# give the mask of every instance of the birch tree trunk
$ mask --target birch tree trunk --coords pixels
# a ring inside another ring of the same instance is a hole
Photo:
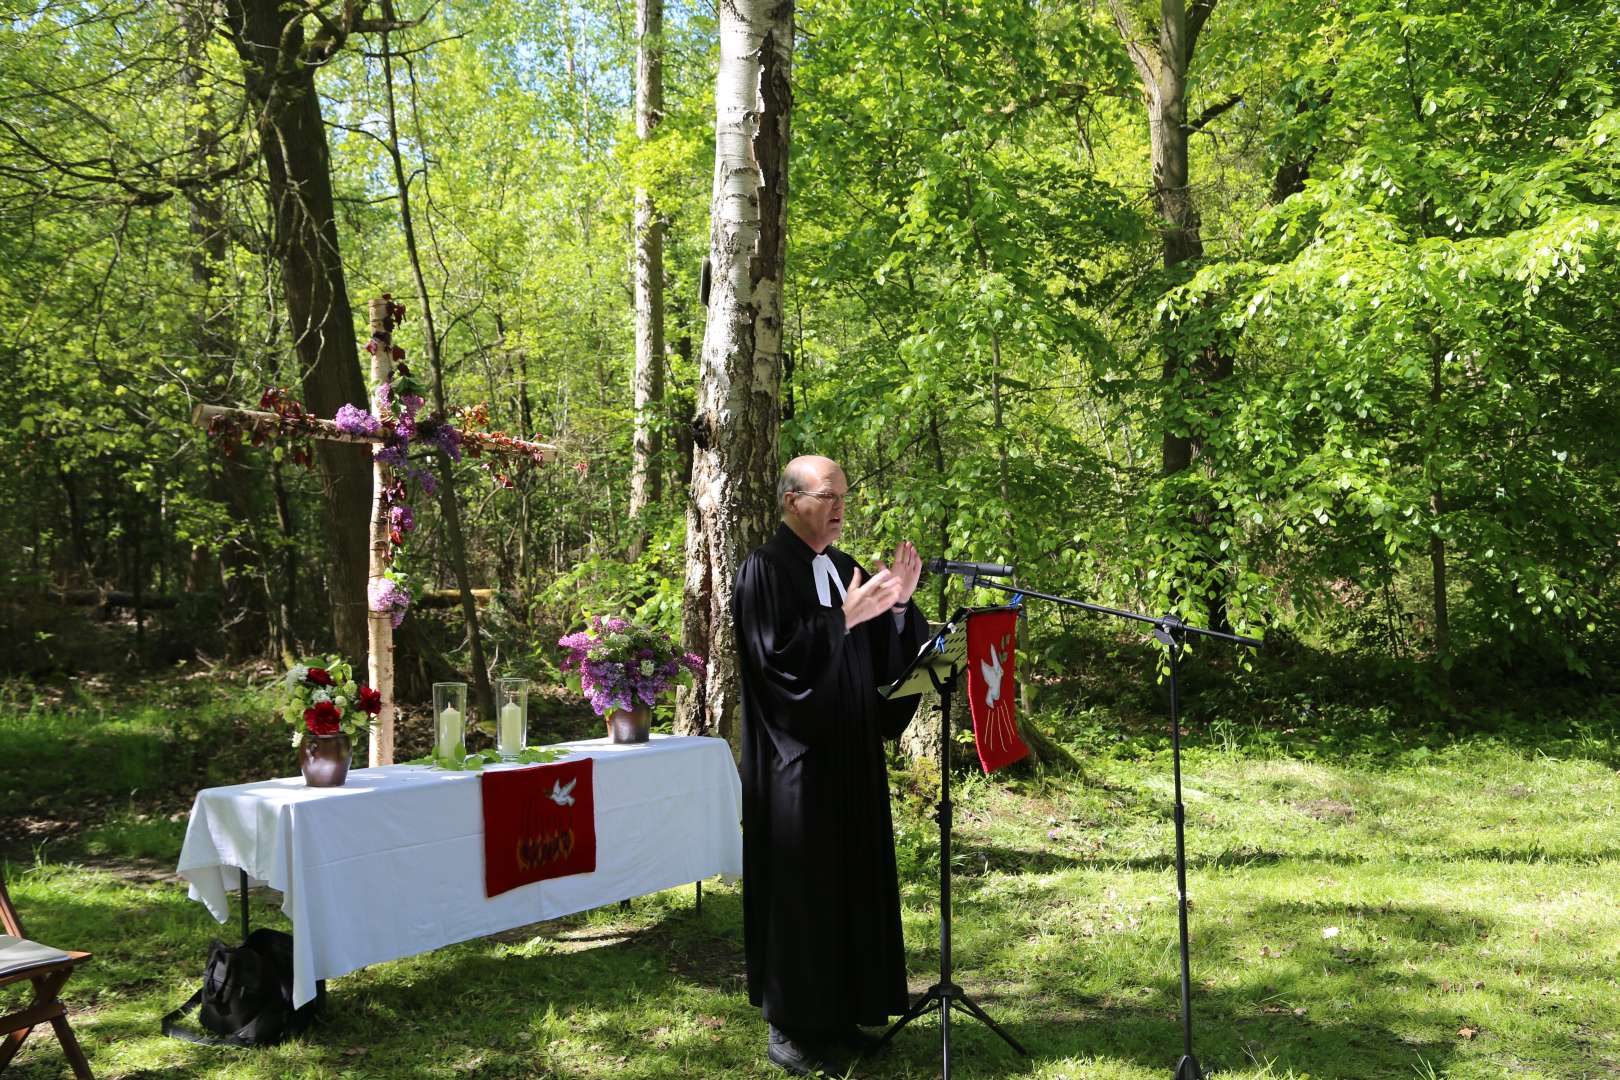
[[[314,41],[306,41],[302,14],[274,0],[226,0],[226,17],[231,39],[242,62],[245,87],[255,117],[267,175],[274,249],[302,380],[303,403],[316,415],[331,418],[344,403],[364,405],[368,398],[358,359],[354,321],[339,250],[327,143],[313,73],[341,44],[346,33],[325,32]],[[356,664],[367,656],[367,614],[368,539],[355,524],[372,499],[370,447],[315,440],[314,453],[322,483],[325,533],[330,546],[329,582],[334,634],[339,652]],[[365,4],[349,0],[336,26],[350,26]]]
[[[391,471],[383,461],[373,456],[373,499],[369,526],[368,603],[368,684],[381,696],[381,709],[375,717],[369,733],[368,766],[376,767],[394,764],[396,704],[394,650],[392,617],[387,611],[369,610],[369,591],[388,571],[391,553],[389,511],[386,493],[391,480]],[[388,298],[376,298],[367,305],[371,339],[377,346],[372,354],[371,371],[373,385],[380,387],[391,381],[393,316]]]
[[[635,293],[636,343],[634,385],[635,422],[629,512],[636,530],[631,549],[632,558],[640,555],[646,538],[644,526],[636,519],[661,497],[660,436],[656,422],[664,394],[664,330],[663,251],[664,225],[647,190],[638,186],[635,192]],[[663,0],[637,0],[637,31],[636,126],[638,139],[645,144],[662,118],[663,102],[662,48]]]
[[[677,732],[719,735],[738,747],[739,699],[738,659],[730,609],[735,573],[743,556],[767,537],[775,522],[774,488],[778,466],[779,403],[782,374],[783,295],[794,7],[790,0],[737,0],[720,5],[721,54],[716,87],[716,157],[711,212],[712,287],[701,359],[701,381],[693,426],[694,454],[688,519],[683,624],[685,647],[708,658],[705,683],[678,698]]]

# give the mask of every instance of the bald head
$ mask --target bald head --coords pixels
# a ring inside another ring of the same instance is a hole
[[[789,492],[816,490],[825,475],[830,471],[835,471],[842,477],[842,470],[832,459],[814,455],[802,455],[791,460],[783,469],[777,487],[778,505]]]
[[[777,487],[779,504],[784,522],[815,551],[819,552],[839,538],[843,524],[847,483],[843,471],[834,460],[822,456],[806,455],[792,459],[784,468]]]

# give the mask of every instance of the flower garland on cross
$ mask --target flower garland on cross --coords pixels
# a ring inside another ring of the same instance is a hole
[[[443,451],[454,462],[486,454],[539,464],[557,458],[557,447],[488,430],[488,406],[449,410],[462,427],[443,414],[421,415],[425,390],[404,363],[405,351],[392,343],[392,330],[405,316],[405,309],[387,294],[370,302],[371,334],[365,349],[371,356],[374,413],[351,403],[341,406],[331,421],[313,416],[283,388],[268,388],[261,397],[258,411],[199,404],[193,411],[193,422],[205,423],[208,434],[220,440],[223,453],[232,454],[245,431],[255,447],[271,440],[285,446],[292,462],[313,469],[312,439],[373,445],[373,494],[370,573],[368,583],[370,685],[380,693],[382,704],[371,731],[369,762],[373,765],[393,763],[393,633],[402,623],[412,602],[408,578],[398,558],[417,522],[407,495],[412,484],[431,496],[436,482],[432,472],[411,462],[412,445]],[[487,460],[480,462],[500,487],[512,488],[512,479]]]

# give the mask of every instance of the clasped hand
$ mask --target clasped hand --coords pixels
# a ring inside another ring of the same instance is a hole
[[[871,578],[865,580],[859,568],[855,569],[843,603],[846,627],[853,627],[909,602],[917,584],[922,568],[920,557],[911,542],[902,541],[895,550],[889,567],[880,562]]]

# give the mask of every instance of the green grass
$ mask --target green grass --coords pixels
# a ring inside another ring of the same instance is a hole
[[[1185,761],[1195,1045],[1201,1061],[1229,1078],[1620,1077],[1620,790],[1612,709],[1591,709],[1585,722],[1499,724],[1490,735],[1404,734],[1381,712],[1340,707],[1296,728],[1236,719],[1190,732]],[[370,968],[332,982],[328,1020],[300,1042],[253,1052],[201,1048],[160,1038],[156,1021],[196,987],[210,938],[229,937],[170,875],[183,827],[163,811],[216,760],[174,750],[231,730],[257,747],[256,721],[200,701],[184,723],[152,701],[116,708],[41,706],[0,716],[0,738],[42,740],[35,747],[104,772],[82,777],[89,809],[36,857],[31,845],[11,843],[7,878],[33,937],[97,954],[68,987],[75,1025],[100,1077],[766,1077],[763,1025],[743,994],[739,890],[710,884],[700,918],[688,888]],[[1170,757],[1160,734],[1095,712],[1048,719],[1082,764],[1079,775],[956,776],[955,953],[958,981],[1032,1051],[1022,1060],[973,1020],[953,1021],[953,1076],[1112,1080],[1168,1079],[1180,1051]],[[935,770],[925,764],[896,771],[894,783],[909,965],[916,990],[938,977],[937,848],[930,812]],[[916,1080],[940,1074],[936,1018],[906,1030],[888,1055],[854,1075]],[[30,1080],[67,1074],[49,1033],[32,1038],[10,1074]],[[51,783],[29,771],[0,775],[0,797],[25,810]],[[260,751],[233,759],[237,769],[284,773],[282,733],[271,727]],[[254,923],[285,926],[272,893],[255,896]],[[171,769],[155,784],[144,769]]]

